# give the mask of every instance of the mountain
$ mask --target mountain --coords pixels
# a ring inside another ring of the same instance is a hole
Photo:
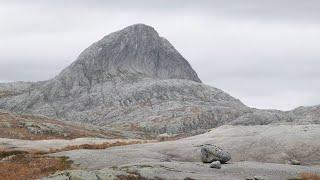
[[[64,81],[69,85],[90,86],[107,80],[111,77],[126,74],[130,74],[139,75],[156,79],[182,79],[191,80],[197,82],[201,82],[196,73],[191,67],[190,65],[168,41],[164,38],[159,36],[157,32],[152,27],[141,24],[136,24],[123,29],[123,30],[109,34],[99,41],[93,44],[81,53],[77,60],[60,74],[58,78]]]
[[[0,84],[0,91],[4,93],[0,99],[0,108],[18,113],[31,114],[38,114],[67,121],[78,121],[120,130],[142,132],[148,134],[173,133],[198,134],[207,129],[225,124],[263,124],[283,122],[295,122],[297,115],[293,112],[286,112],[254,109],[246,106],[237,99],[218,89],[203,84],[191,66],[167,40],[159,36],[153,27],[141,24],[136,24],[110,34],[106,36],[83,51],[75,61],[54,78],[46,81],[33,83],[21,84],[21,88],[13,89],[7,84]],[[311,122],[320,123],[317,115]],[[308,111],[304,110],[305,114],[301,116],[302,122]]]

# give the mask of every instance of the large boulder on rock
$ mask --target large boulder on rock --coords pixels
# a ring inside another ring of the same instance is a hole
[[[206,144],[202,146],[201,151],[201,158],[202,162],[207,163],[212,163],[214,161],[220,161],[221,163],[225,163],[231,159],[231,158],[230,154],[226,151],[225,151],[219,147],[216,146],[211,144]]]

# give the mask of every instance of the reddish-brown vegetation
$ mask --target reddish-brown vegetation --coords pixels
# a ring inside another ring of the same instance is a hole
[[[50,153],[54,153],[63,151],[67,151],[81,149],[104,149],[117,146],[122,146],[134,144],[140,144],[149,142],[147,141],[142,141],[136,140],[138,141],[117,141],[112,143],[108,142],[107,142],[100,144],[87,144],[75,145],[64,147],[66,148],[50,150]]]
[[[68,146],[64,148],[60,149],[51,150],[50,152],[36,151],[21,151],[4,149],[0,149],[0,180],[24,180],[35,179],[47,176],[52,173],[62,170],[70,169],[72,162],[64,157],[54,157],[48,156],[45,154],[64,151],[80,149],[105,149],[110,147],[127,145],[145,143],[149,141],[136,141],[117,141],[112,143],[92,144],[87,144]]]
[[[22,115],[16,115],[9,113],[0,111],[0,138],[6,138],[19,139],[32,140],[55,139],[71,139],[83,137],[99,137],[118,138],[122,138],[122,136],[115,132],[110,132],[95,130],[89,130],[82,126],[78,125],[73,125],[69,124],[59,121],[40,116]],[[31,132],[29,128],[23,124],[32,123],[36,126],[30,128],[37,129],[37,125],[42,126],[48,124],[55,126],[62,127],[63,131],[62,132],[50,131],[50,130],[39,133]]]
[[[301,176],[302,180],[320,180],[320,175],[319,174],[307,173],[300,173],[300,178]]]
[[[62,170],[70,169],[71,165],[71,161],[64,157],[51,157],[43,155],[41,152],[32,152],[18,151],[14,151],[0,150],[0,159],[2,159],[0,162],[0,180],[28,180],[35,179],[47,176],[52,173],[57,171]]]

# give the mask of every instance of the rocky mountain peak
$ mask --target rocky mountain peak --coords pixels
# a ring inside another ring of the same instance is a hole
[[[119,31],[116,32],[128,33],[128,34],[132,33],[134,35],[152,35],[159,36],[157,32],[153,27],[143,24],[136,24],[129,26]]]
[[[82,52],[75,62],[65,69],[59,76],[61,78],[80,82],[76,84],[92,84],[92,83],[104,81],[107,77],[128,74],[157,79],[185,79],[198,82],[201,82],[196,73],[185,58],[164,38],[159,36],[159,35],[153,27],[142,24],[136,24],[127,27],[119,31],[111,33],[93,44]]]

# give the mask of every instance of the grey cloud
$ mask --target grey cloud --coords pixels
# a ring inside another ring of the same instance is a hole
[[[14,1],[5,1],[7,5],[17,4],[24,5],[29,7],[32,6],[39,10],[49,7],[53,12],[62,10],[83,12],[92,10],[95,11],[123,11],[158,12],[163,13],[173,11],[189,11],[189,13],[197,13],[201,12],[219,16],[225,16],[233,18],[242,18],[244,17],[252,19],[262,18],[262,20],[270,19],[274,21],[283,19],[298,21],[296,20],[307,21],[314,21],[319,22],[320,12],[319,13],[320,3],[318,0],[267,0],[269,1],[261,0],[201,0],[196,2],[193,0],[163,0],[159,1],[141,0],[130,1],[126,0],[116,0],[118,1],[110,0],[71,0],[67,1],[63,0],[57,0],[53,1],[47,0],[19,1],[12,0]]]

